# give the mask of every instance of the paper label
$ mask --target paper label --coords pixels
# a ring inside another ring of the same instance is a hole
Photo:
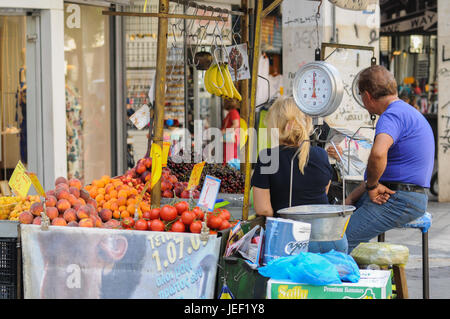
[[[11,177],[8,183],[11,188],[14,192],[17,195],[21,197],[26,197],[31,186],[32,182],[28,175],[26,173],[25,168],[21,161],[19,161],[15,168]]]
[[[215,204],[220,187],[221,180],[217,178],[207,175],[205,179],[199,199],[198,204],[198,206],[203,207],[208,209],[208,211],[213,211],[214,209]]]
[[[144,128],[150,121],[150,111],[149,106],[145,104],[140,108],[132,115],[129,118],[132,123],[140,130]]]
[[[167,167],[167,162],[170,150],[171,143],[169,142],[163,142],[163,154],[162,163],[162,167]]]
[[[162,172],[162,152],[161,148],[158,144],[154,143],[152,143],[151,149],[150,156],[152,159],[151,183],[151,189],[158,182],[161,176]]]
[[[202,162],[197,164],[195,164],[191,173],[187,188],[185,189],[189,190],[193,187],[195,187],[199,184],[201,176],[205,163],[205,161]]]
[[[40,196],[45,197],[45,192],[36,174],[35,173],[27,172],[27,174],[31,181],[34,187],[39,195]]]

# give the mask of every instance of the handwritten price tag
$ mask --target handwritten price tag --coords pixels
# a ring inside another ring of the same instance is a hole
[[[26,173],[25,168],[21,161],[19,161],[15,168],[11,177],[8,183],[11,188],[14,192],[17,195],[21,197],[26,197],[29,190],[31,186],[32,182],[28,175]]]
[[[162,163],[162,167],[167,167],[167,162],[170,150],[171,143],[169,142],[163,142],[163,154]]]
[[[192,171],[190,177],[187,188],[185,189],[189,190],[193,187],[197,186],[199,184],[201,176],[205,163],[205,161],[202,162],[195,165],[194,166]]]
[[[161,176],[162,172],[162,152],[161,148],[158,144],[154,143],[153,143],[151,147],[151,150],[150,155],[152,159],[151,183],[151,185],[152,189],[153,187],[159,180]]]
[[[27,174],[31,181],[34,187],[39,195],[40,196],[45,197],[45,192],[36,174],[35,173],[27,172]]]

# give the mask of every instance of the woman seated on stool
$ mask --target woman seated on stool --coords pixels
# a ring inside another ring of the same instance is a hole
[[[279,146],[261,151],[257,160],[251,182],[253,189],[254,208],[257,215],[272,217],[279,217],[277,210],[289,207],[291,165],[291,161],[301,146],[299,154],[293,161],[292,200],[292,206],[318,204],[328,204],[327,194],[333,174],[332,168],[329,162],[327,152],[322,148],[315,146],[310,146],[309,138],[313,130],[312,119],[300,110],[292,97],[277,99],[270,108],[266,118],[266,123],[270,133],[270,129],[278,129],[279,139]],[[333,249],[342,252],[347,253],[347,240],[345,236],[339,241],[310,241],[308,251],[324,253]]]

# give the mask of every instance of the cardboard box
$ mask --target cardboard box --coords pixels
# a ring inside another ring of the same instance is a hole
[[[334,284],[322,286],[316,286],[305,284],[295,283],[287,281],[281,281],[270,279],[267,283],[267,299],[392,299],[392,293],[391,272],[386,270],[360,270],[361,277],[358,283],[350,283]]]

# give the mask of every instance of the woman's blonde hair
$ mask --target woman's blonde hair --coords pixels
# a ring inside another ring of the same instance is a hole
[[[279,97],[270,108],[266,116],[266,125],[268,129],[278,129],[279,135],[279,144],[297,148],[302,144],[300,152],[298,156],[299,162],[299,168],[302,174],[304,174],[304,168],[307,164],[310,147],[309,139],[313,128],[311,117],[305,114],[300,110],[292,97]],[[303,145],[301,141],[305,141]]]

